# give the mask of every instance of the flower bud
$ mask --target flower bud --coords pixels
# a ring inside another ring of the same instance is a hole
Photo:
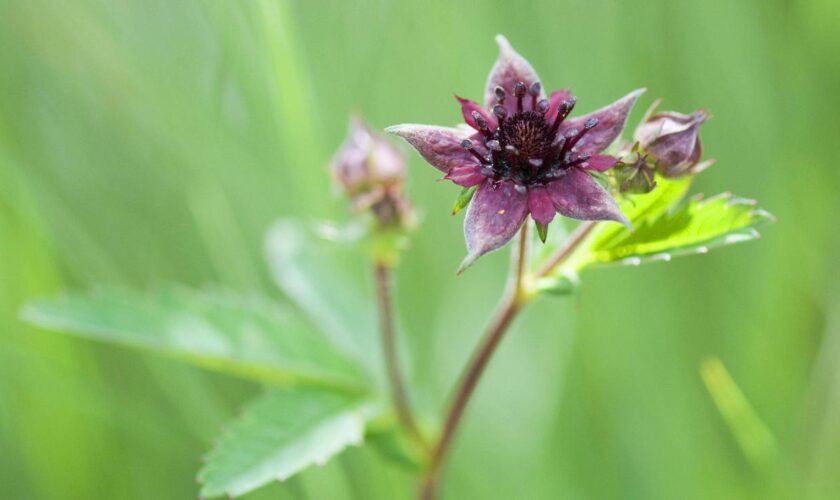
[[[702,109],[690,115],[686,115],[671,111],[653,113],[657,102],[635,132],[635,138],[650,158],[656,162],[656,166],[660,173],[667,177],[678,177],[699,171],[702,167],[709,166],[707,162],[701,164],[702,147],[699,134],[700,125],[708,118],[708,113]]]
[[[381,224],[388,225],[401,222],[408,213],[409,205],[403,193],[403,186],[406,176],[406,161],[404,155],[389,141],[374,131],[358,117],[352,117],[350,123],[348,137],[331,162],[330,169],[335,182],[352,203],[356,211],[370,210]]]

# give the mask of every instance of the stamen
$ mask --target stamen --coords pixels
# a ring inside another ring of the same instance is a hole
[[[484,118],[478,111],[472,111],[471,115],[476,124],[481,132],[488,138],[493,135],[489,129],[487,121]]]
[[[566,165],[568,167],[575,166],[583,163],[591,159],[592,155],[589,153],[583,153],[580,155],[574,160],[567,162]]]
[[[551,128],[551,132],[554,133],[557,131],[560,125],[571,112],[576,104],[576,97],[571,97],[571,98],[562,102],[559,107],[557,116],[556,116]]]
[[[571,150],[580,140],[584,135],[595,127],[598,123],[598,119],[593,117],[589,119],[585,122],[583,130],[576,134],[576,135],[570,142],[567,149]]]
[[[501,164],[500,152],[503,150],[498,140],[493,139],[486,142],[486,147],[490,150],[491,158],[491,163],[494,168]]]
[[[505,107],[497,104],[493,108],[493,113],[498,119],[499,126],[501,127],[507,114],[507,111]]]
[[[544,115],[548,110],[550,106],[550,103],[548,99],[543,99],[539,101],[538,102],[536,108],[538,112]]]
[[[474,148],[472,141],[466,139],[461,142],[461,147],[469,151],[481,164],[486,165],[490,162],[484,157],[479,154]]]
[[[480,129],[484,130],[483,129],[487,128],[487,123],[485,119],[481,116],[481,114],[476,111],[472,111],[471,115],[473,119],[476,123]]]
[[[563,146],[560,150],[560,157],[564,163],[568,161],[568,153],[574,145],[576,138],[580,132],[578,129],[572,129],[565,134]]]
[[[538,158],[533,158],[528,160],[528,163],[533,166],[533,167],[538,168],[543,165],[543,160]]]
[[[515,146],[511,145],[506,145],[505,148],[506,151],[514,155],[516,155],[518,156],[520,152],[519,151]]]
[[[541,84],[538,82],[534,82],[530,88],[529,92],[532,97],[531,107],[532,111],[537,109],[537,100],[541,90]]]
[[[495,86],[494,91],[497,101],[499,104],[503,104],[505,100],[506,94],[504,89],[500,86]]]
[[[527,91],[527,88],[524,82],[519,82],[515,84],[513,91],[517,99],[517,111],[521,113],[523,110],[523,98]]]

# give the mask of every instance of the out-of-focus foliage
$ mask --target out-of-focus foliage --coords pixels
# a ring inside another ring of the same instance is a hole
[[[66,294],[58,298],[34,301],[23,309],[22,317],[39,326],[148,350],[172,356],[214,370],[259,381],[280,384],[299,384],[341,387],[358,392],[366,390],[361,368],[350,360],[300,314],[256,296],[243,297],[223,292],[198,292],[182,288],[168,288],[147,293],[107,290]]]
[[[366,420],[372,413],[369,402],[359,395],[307,389],[283,390],[275,389],[248,405],[239,419],[230,425],[212,452],[207,456],[206,463],[198,478],[202,485],[201,495],[237,497],[271,481],[284,481],[307,466],[314,464],[323,465],[334,455],[348,446],[361,444]]]
[[[344,136],[347,113],[361,110],[372,124],[458,122],[453,92],[477,99],[496,51],[492,36],[501,31],[539,68],[548,87],[571,86],[582,112],[640,85],[667,99],[669,109],[688,111],[704,106],[714,116],[702,129],[705,153],[719,162],[696,179],[694,190],[711,194],[728,190],[760,201],[780,218],[760,242],[657,266],[589,271],[579,296],[537,304],[517,323],[482,382],[454,449],[446,485],[449,498],[698,498],[838,497],[838,310],[840,176],[835,157],[840,80],[840,12],[832,0],[797,2],[743,0],[612,2],[393,2],[383,1],[144,2],[0,0],[0,450],[0,496],[12,498],[191,498],[198,458],[236,407],[260,388],[146,355],[44,332],[23,325],[16,314],[26,300],[66,289],[110,284],[144,289],[168,280],[280,295],[263,260],[263,235],[276,217],[342,218],[347,208],[330,196],[326,163]],[[436,414],[502,287],[507,256],[492,255],[458,279],[452,275],[463,252],[459,217],[449,215],[457,191],[434,184],[434,173],[413,159],[409,192],[425,216],[402,260],[396,287],[418,404],[424,414]],[[375,452],[350,448],[338,460],[257,492],[247,498],[409,498],[415,486],[407,469],[391,466]],[[759,426],[769,432],[777,455],[756,465],[699,373],[709,355],[722,360],[723,394],[742,394]],[[352,270],[361,294],[370,290],[365,268]]]

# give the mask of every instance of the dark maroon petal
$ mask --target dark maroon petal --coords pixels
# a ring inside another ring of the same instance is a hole
[[[468,125],[477,131],[481,130],[472,115],[473,112],[477,112],[486,122],[490,131],[494,131],[498,125],[496,117],[491,113],[485,110],[477,103],[468,99],[462,98],[456,95],[456,99],[459,101],[464,120]]]
[[[670,177],[682,175],[690,171],[693,166],[698,163],[702,154],[702,148],[699,135],[699,128],[709,116],[705,111],[701,110],[691,115],[685,115],[674,112],[664,112],[655,114],[637,128],[635,137],[650,156],[656,160],[657,166],[663,174]]]
[[[567,217],[583,220],[610,220],[622,223],[630,228],[630,223],[620,210],[617,203],[607,191],[585,171],[577,167],[571,167],[563,177],[546,184],[546,188],[557,211]]]
[[[699,146],[699,131],[700,123],[696,123],[685,130],[685,132],[666,135],[660,137],[646,147],[646,151],[657,161],[657,165],[664,170],[684,163],[689,164],[696,163],[699,159],[702,150]]]
[[[564,121],[560,127],[559,134],[564,134],[572,129],[583,130],[585,123],[592,118],[596,118],[599,123],[591,130],[577,143],[576,150],[580,153],[599,153],[607,147],[621,134],[633,105],[645,89],[638,89],[613,103],[589,114]]]
[[[700,110],[690,115],[669,111],[654,113],[652,108],[647,117],[639,126],[634,135],[636,140],[643,145],[649,144],[661,136],[684,133],[691,127],[697,124],[702,124],[708,117],[708,113],[704,110]],[[655,104],[659,104],[658,100]]]
[[[553,123],[557,115],[558,110],[562,102],[571,98],[571,93],[569,89],[563,89],[558,91],[554,91],[549,98],[549,107],[545,116],[546,122],[550,124]]]
[[[529,188],[528,197],[528,208],[532,218],[537,222],[544,225],[549,224],[555,216],[556,210],[546,188],[542,186],[534,186]]]
[[[413,146],[428,163],[444,173],[448,173],[451,168],[476,163],[476,160],[470,152],[462,147],[461,142],[466,139],[475,139],[475,133],[470,129],[411,124],[404,124],[388,127],[385,131],[400,136]],[[485,154],[483,143],[473,140],[474,148],[481,154]]]
[[[453,167],[447,174],[444,179],[450,180],[456,184],[465,187],[470,187],[479,184],[487,179],[481,172],[481,166],[476,163],[472,165],[468,165]]]
[[[612,168],[618,163],[619,159],[615,157],[607,155],[593,155],[591,158],[581,165],[585,170],[592,170],[600,172],[603,172]]]
[[[517,232],[522,225],[528,213],[528,199],[527,192],[523,189],[517,189],[511,181],[495,182],[489,179],[479,186],[469,207],[464,223],[464,233],[467,246],[468,254],[460,265],[459,273],[468,267],[477,259],[483,255],[499,248],[509,241]]]
[[[540,81],[536,72],[529,62],[514,50],[506,38],[502,35],[496,35],[496,41],[500,49],[499,56],[488,77],[485,95],[485,108],[489,110],[496,104],[495,88],[499,86],[503,88],[507,94],[504,105],[510,115],[516,112],[516,99],[513,94],[513,88],[519,82],[523,82],[528,89],[536,82]],[[538,99],[545,99],[545,92],[541,89]],[[529,110],[531,106],[526,104],[524,109]],[[530,100],[530,96],[526,96],[526,101]]]

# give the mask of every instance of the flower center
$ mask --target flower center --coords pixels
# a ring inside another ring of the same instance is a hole
[[[499,142],[503,146],[511,146],[506,153],[506,159],[510,165],[531,159],[544,159],[549,151],[555,135],[551,131],[550,127],[543,114],[533,111],[528,111],[515,114],[501,124],[497,133]]]
[[[498,127],[491,132],[486,121],[475,111],[473,116],[482,134],[489,157],[478,154],[470,140],[463,141],[462,146],[470,151],[483,166],[481,173],[496,180],[509,179],[521,186],[543,183],[565,174],[565,170],[585,162],[592,157],[588,153],[578,154],[574,148],[578,141],[599,122],[593,118],[586,122],[582,130],[572,129],[558,136],[560,125],[574,108],[576,101],[574,97],[564,100],[553,111],[547,99],[538,100],[541,88],[538,82],[528,88],[524,82],[518,82],[511,91],[516,103],[516,111],[509,115],[504,103],[509,97],[505,89],[496,86],[495,92],[497,103],[492,110],[498,121]]]

